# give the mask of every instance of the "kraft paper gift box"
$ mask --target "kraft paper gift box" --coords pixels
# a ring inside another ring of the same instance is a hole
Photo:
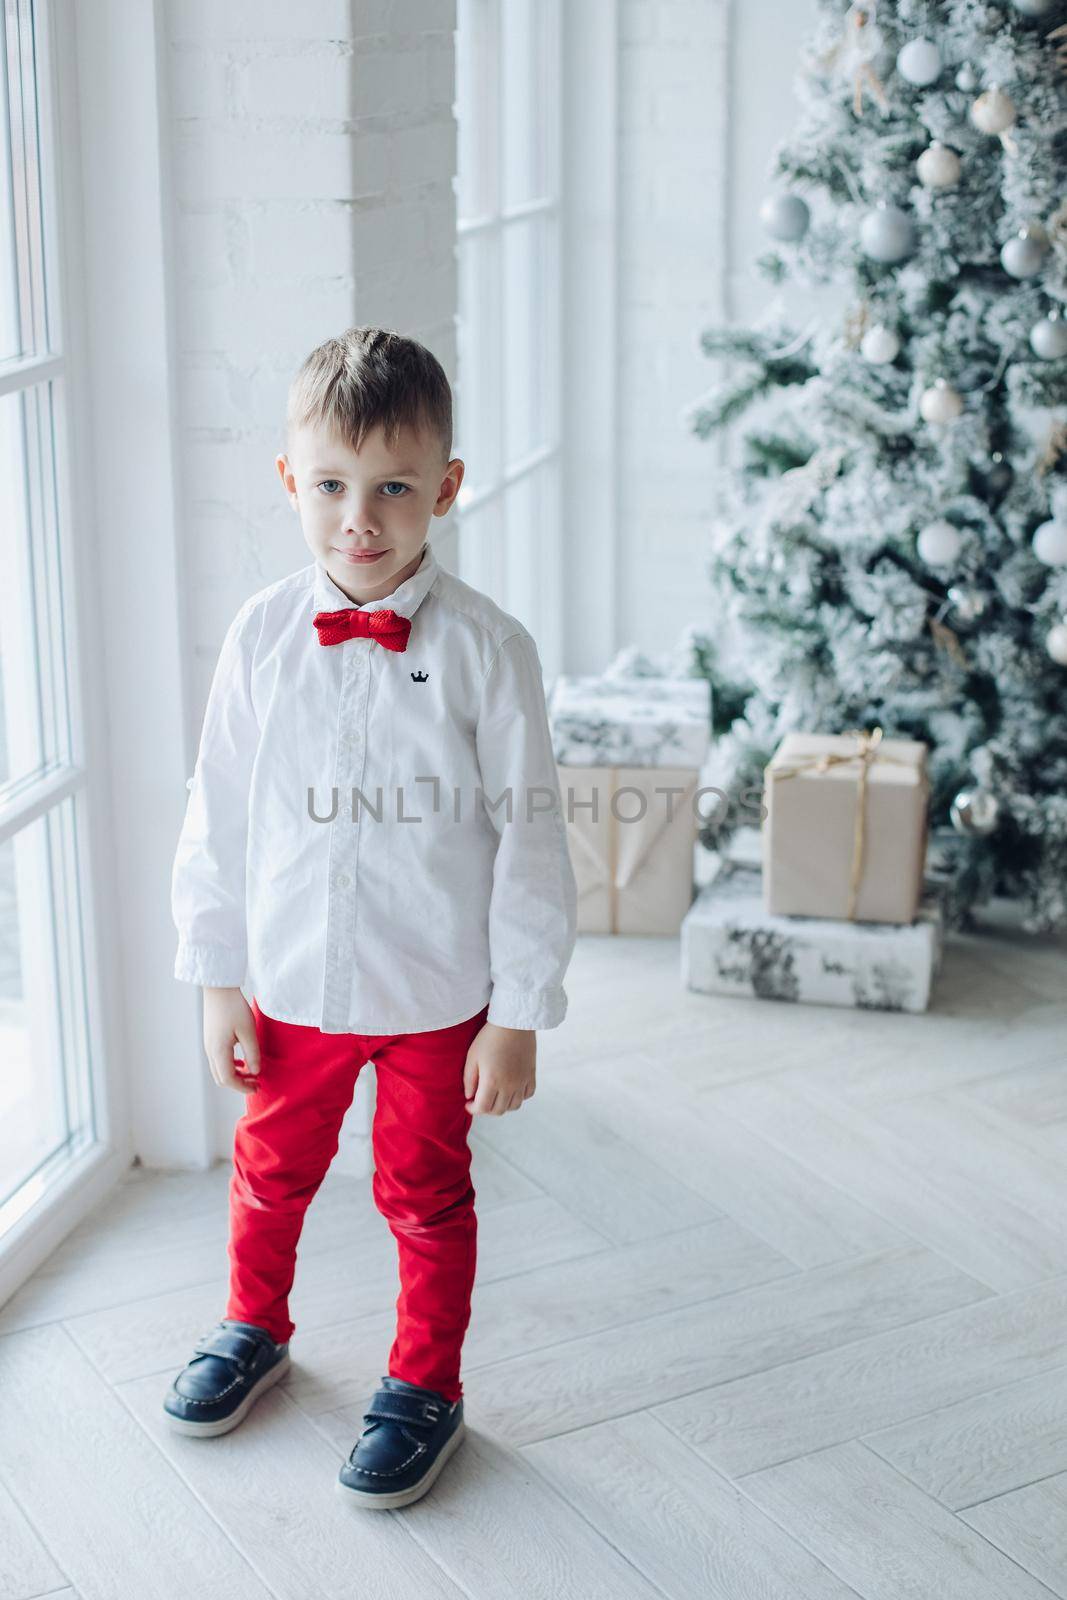
[[[656,767],[558,766],[569,848],[577,884],[578,931],[583,933],[676,935],[693,898],[693,869],[697,819],[692,805],[700,774],[693,768]]]
[[[943,944],[943,915],[935,889],[925,895],[912,924],[861,922],[819,917],[779,916],[765,910],[760,871],[723,862],[694,902],[681,925],[681,978],[685,988],[705,993],[873,1009],[919,1012],[927,1010],[933,977],[940,967]]]
[[[606,767],[610,766],[700,768],[709,748],[711,715],[711,685],[706,678],[560,676],[554,683],[548,707],[556,761],[567,766]]]
[[[834,735],[788,733],[764,770],[763,883],[765,909],[770,913],[905,924],[916,918],[922,897],[928,825],[929,782],[926,770],[927,745],[922,741],[886,739],[879,728]]]

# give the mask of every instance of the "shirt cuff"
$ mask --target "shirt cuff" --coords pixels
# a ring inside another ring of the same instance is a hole
[[[563,1022],[567,1009],[567,997],[563,986],[552,986],[536,990],[519,990],[493,986],[486,1020],[499,1026],[520,1029],[551,1029]]]
[[[227,946],[207,944],[190,944],[179,940],[174,969],[175,979],[209,987],[241,987],[246,979],[247,955]]]

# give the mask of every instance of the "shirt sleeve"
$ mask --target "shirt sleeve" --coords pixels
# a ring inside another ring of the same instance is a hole
[[[249,792],[252,768],[258,745],[259,729],[250,693],[252,610],[246,606],[236,615],[223,640],[210,688],[193,776],[188,781],[189,797],[172,867],[171,910],[178,937],[174,974],[177,979],[211,987],[241,987],[247,975],[246,862]]]
[[[476,734],[477,753],[488,814],[499,832],[489,908],[490,975],[492,984],[487,1021],[503,1026],[524,1029],[549,1029],[563,1022],[568,1002],[562,982],[576,943],[577,889],[567,841],[558,774],[551,741],[540,660],[533,636],[523,631],[508,637],[498,648],[483,682]]]

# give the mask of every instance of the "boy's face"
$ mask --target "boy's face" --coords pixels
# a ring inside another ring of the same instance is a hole
[[[320,425],[306,425],[290,432],[288,453],[277,456],[276,464],[291,503],[298,513],[306,543],[337,586],[357,605],[386,597],[419,567],[431,517],[447,513],[461,485],[465,465],[458,457],[444,463],[439,441],[427,432],[401,428],[394,450],[388,447],[380,425],[366,433],[358,454],[338,436]],[[376,559],[356,560],[358,551],[377,552]]]

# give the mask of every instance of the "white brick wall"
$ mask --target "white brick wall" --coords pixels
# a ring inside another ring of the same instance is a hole
[[[246,595],[311,559],[272,463],[281,440],[286,384],[302,357],[321,339],[354,323],[381,323],[414,335],[434,350],[454,383],[456,299],[453,100],[455,0],[165,0],[170,131],[179,451],[192,731],[198,729],[222,632]],[[450,562],[448,530],[435,523],[434,540]]]

